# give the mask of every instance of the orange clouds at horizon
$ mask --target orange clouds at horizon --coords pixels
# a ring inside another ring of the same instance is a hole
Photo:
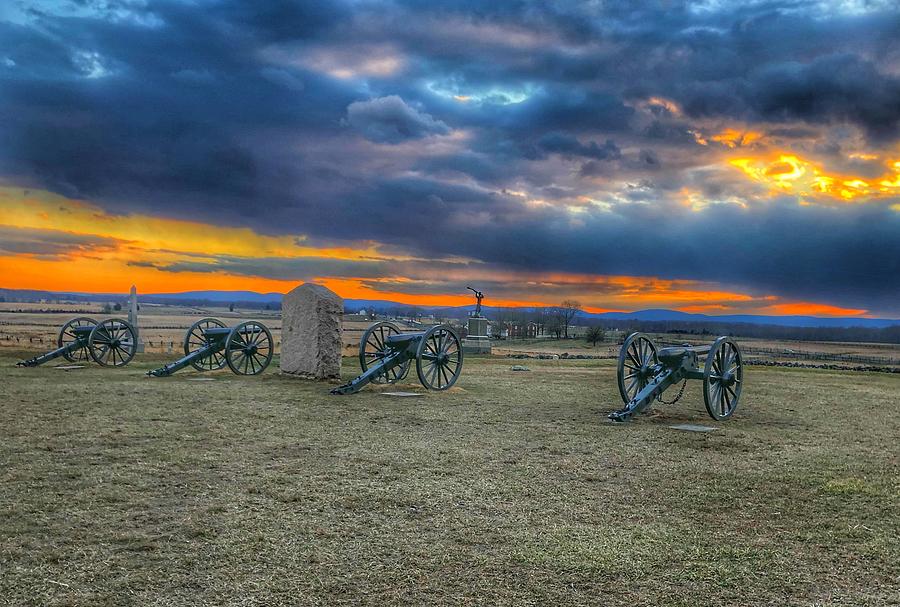
[[[701,281],[640,276],[533,272],[501,270],[473,260],[422,260],[409,256],[384,254],[379,243],[366,242],[359,246],[312,247],[303,235],[263,235],[248,229],[142,215],[113,215],[90,203],[74,201],[48,193],[0,187],[0,230],[13,240],[17,235],[36,250],[30,252],[0,247],[0,287],[70,292],[125,293],[134,283],[142,293],[165,293],[204,290],[273,292],[284,293],[301,283],[302,277],[286,279],[217,270],[217,261],[222,258],[264,262],[268,259],[321,263],[336,259],[349,264],[341,275],[306,275],[307,279],[323,284],[345,298],[394,301],[403,305],[442,306],[468,305],[473,300],[468,292],[441,292],[442,288],[472,280],[504,284],[504,290],[489,297],[490,306],[513,307],[543,307],[557,305],[564,299],[577,299],[589,313],[664,308],[720,314],[738,313],[765,313],[837,316],[865,315],[868,311],[851,309],[813,302],[785,301],[773,296],[758,297],[723,289]],[[353,263],[370,264],[374,260],[392,268],[411,261],[423,264],[442,262],[445,267],[436,279],[430,270],[419,276],[387,274],[382,276],[354,275]]]
[[[848,308],[811,302],[790,302],[765,305],[761,305],[748,313],[777,316],[808,316],[831,317],[868,317],[868,310]],[[724,304],[698,304],[697,305],[683,306],[675,309],[682,312],[713,315],[720,314],[743,314],[749,312],[740,312],[728,309]]]

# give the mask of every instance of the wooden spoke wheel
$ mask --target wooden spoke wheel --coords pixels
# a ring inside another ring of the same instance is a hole
[[[184,354],[188,355],[207,346],[212,342],[205,336],[205,330],[211,328],[224,328],[227,326],[221,321],[214,318],[204,318],[194,323],[188,330],[184,339]],[[191,363],[194,368],[199,371],[211,371],[221,369],[226,365],[226,361],[224,353],[220,350]]]
[[[272,360],[274,353],[274,341],[268,328],[260,322],[254,321],[246,321],[234,327],[227,337],[225,349],[225,360],[230,369],[235,373],[241,375],[256,375],[265,370]]]
[[[132,359],[136,352],[137,335],[135,329],[126,321],[119,319],[107,319],[96,325],[91,332],[88,341],[90,354],[94,361],[101,365],[119,367],[127,365]]]
[[[735,341],[727,337],[719,337],[712,346],[707,356],[704,371],[704,382],[703,391],[705,404],[709,414],[713,419],[722,420],[729,418],[737,408],[743,384],[743,364],[741,351]]]
[[[635,332],[628,336],[622,346],[618,360],[617,376],[619,392],[626,405],[648,384],[654,373],[654,368],[658,363],[657,348],[650,338],[643,333]]]
[[[402,333],[395,324],[388,322],[378,322],[367,328],[360,341],[359,354],[360,365],[363,372],[367,371],[369,367],[383,360],[390,352],[387,343],[387,338],[394,334]],[[405,378],[409,372],[411,361],[407,360],[372,379],[372,383],[384,383],[393,384]]]
[[[461,373],[463,361],[463,353],[460,339],[454,330],[446,325],[437,325],[427,330],[423,336],[418,346],[416,358],[416,367],[418,376],[422,385],[431,390],[446,390],[453,386]]]
[[[79,339],[74,328],[88,326],[92,327],[97,325],[97,321],[88,317],[77,317],[66,322],[61,329],[58,335],[57,343],[60,348],[69,345]],[[88,360],[90,356],[87,344],[82,347],[63,354],[64,358],[71,362],[83,362]]]

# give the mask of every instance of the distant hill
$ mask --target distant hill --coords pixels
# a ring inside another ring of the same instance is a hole
[[[613,312],[589,316],[614,320],[673,321],[739,323],[760,324],[795,327],[852,327],[881,328],[900,324],[900,320],[893,319],[842,317],[786,316],[762,315],[714,315],[694,314],[663,309],[653,309],[629,313],[623,312]]]
[[[664,309],[650,309],[634,312],[581,313],[579,317],[594,319],[650,321],[666,321],[740,323],[794,327],[826,327],[830,328],[845,327],[883,328],[900,324],[900,319],[841,317],[789,316],[761,315],[714,315],[696,314]],[[352,310],[373,307],[377,310],[389,310],[393,308],[410,308],[415,307],[424,312],[451,317],[465,316],[474,309],[475,305],[452,307],[438,307],[416,306],[381,300],[369,300],[347,299],[344,306]],[[482,306],[483,312],[488,316],[500,308],[488,306]]]
[[[278,293],[262,294],[250,291],[193,291],[178,293],[139,293],[139,301],[147,303],[192,306],[220,306],[232,304],[247,308],[262,308],[266,306],[280,306],[282,295]],[[62,300],[77,302],[125,302],[129,298],[129,293],[80,293],[9,289],[0,288],[0,297],[8,301],[29,302]]]
[[[667,322],[740,323],[786,327],[815,327],[836,328],[857,327],[874,329],[900,325],[900,319],[837,317],[750,315],[716,315],[694,314],[664,309],[649,309],[634,312],[582,313],[581,318],[601,320],[622,321]],[[249,291],[218,291],[210,290],[175,293],[163,293],[139,294],[142,301],[153,303],[183,302],[188,305],[252,304],[255,308],[270,304],[280,305],[282,293],[260,293]],[[397,309],[406,310],[416,307],[420,312],[461,319],[474,309],[474,305],[437,307],[406,304],[385,300],[345,299],[345,308],[353,311],[371,307],[382,313]],[[7,289],[0,288],[0,296],[8,301],[33,301],[63,299],[75,301],[124,301],[129,296],[125,293],[115,294],[106,293],[100,294]],[[499,308],[484,305],[483,310],[488,317]]]
[[[190,292],[172,293],[156,293],[139,296],[144,297],[148,297],[156,299],[175,300],[190,300],[195,301],[200,300],[219,303],[246,302],[265,303],[281,303],[282,294],[278,293],[267,293],[263,294],[250,291],[188,291]]]

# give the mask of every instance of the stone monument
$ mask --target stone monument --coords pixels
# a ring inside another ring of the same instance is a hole
[[[467,320],[467,336],[463,343],[463,351],[467,354],[491,354],[491,343],[487,333],[487,329],[488,319],[482,315],[482,306],[481,302],[484,297],[483,293],[471,287],[466,287],[475,294],[476,300],[476,306],[473,312],[469,316]]]
[[[342,330],[343,300],[336,294],[323,286],[306,282],[285,295],[282,300],[282,333],[280,367],[282,372],[308,379],[324,380],[340,378],[342,347]]]
[[[138,306],[136,286],[132,285],[130,292],[128,315],[127,321],[134,328],[135,334],[137,340],[135,353],[143,353],[145,349],[144,343],[141,338],[138,326]]]

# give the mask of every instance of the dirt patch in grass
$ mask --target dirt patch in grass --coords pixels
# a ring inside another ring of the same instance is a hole
[[[0,363],[0,601],[12,605],[333,605],[337,604],[682,605],[882,605],[900,602],[900,488],[898,379],[892,376],[776,368],[748,368],[743,402],[735,418],[708,434],[679,432],[666,426],[688,422],[708,424],[698,382],[690,383],[683,400],[624,425],[606,423],[604,415],[620,405],[610,361],[527,361],[532,373],[513,373],[506,358],[468,359],[458,389],[407,399],[382,397],[376,389],[345,397],[328,396],[328,386],[280,376],[275,363],[264,376],[243,378],[217,371],[210,382],[188,381],[199,374],[187,371],[163,380],[141,375],[163,361],[145,355],[124,369],[86,368],[64,373],[48,367],[18,369],[6,353]],[[355,374],[354,361],[347,359],[345,377]]]

